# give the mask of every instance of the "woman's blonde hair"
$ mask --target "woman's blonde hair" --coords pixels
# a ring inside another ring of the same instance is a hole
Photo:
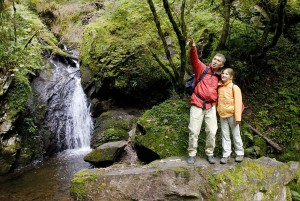
[[[229,74],[233,79],[235,72],[234,74],[234,70],[231,68],[226,68],[222,70],[223,73],[226,69],[227,70]]]

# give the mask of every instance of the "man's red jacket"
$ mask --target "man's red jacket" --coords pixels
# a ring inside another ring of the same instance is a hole
[[[197,85],[194,90],[194,92],[191,96],[191,104],[201,108],[208,109],[216,105],[218,96],[217,91],[220,74],[219,72],[215,72],[212,70],[211,63],[208,67],[208,72],[203,78]],[[191,65],[192,63],[194,74],[195,72],[195,85],[200,76],[206,68],[206,67],[207,66],[198,59],[197,49],[195,48],[191,48],[190,53]]]

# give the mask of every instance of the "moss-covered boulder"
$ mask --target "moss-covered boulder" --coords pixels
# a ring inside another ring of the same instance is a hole
[[[32,10],[36,11],[43,21],[51,30],[58,38],[60,38],[62,43],[76,49],[80,47],[81,39],[85,24],[86,25],[99,15],[99,14],[104,7],[102,0],[96,1],[90,0],[74,1],[56,0],[52,1],[42,0],[37,1],[35,0],[31,0],[26,2],[26,3]]]
[[[89,188],[89,185],[91,185],[87,183],[87,181],[92,182],[96,181],[98,176],[100,176],[104,174],[105,172],[105,170],[101,171],[101,169],[94,169],[90,170],[85,169],[81,170],[75,174],[72,180],[72,183],[70,187],[70,193],[72,197],[76,197],[75,201],[76,200],[79,200],[84,201],[82,200],[87,200],[87,192],[89,192],[85,189]]]
[[[117,110],[111,110],[103,113],[97,118],[94,126],[94,130],[91,139],[91,145],[94,149],[95,148],[105,143],[110,142],[123,140],[126,141],[129,139],[129,132],[133,127],[133,126],[136,121],[138,116],[140,115],[138,111],[134,109],[119,109]]]
[[[96,166],[103,167],[110,165],[117,161],[119,159],[127,144],[127,141],[115,141],[117,142],[112,142],[106,143],[100,146],[93,150],[88,154],[84,157],[84,161],[88,162]]]
[[[162,50],[162,46],[156,46],[160,41],[151,17],[152,15],[146,2],[142,1],[123,0],[118,2],[104,1],[104,9],[99,17],[85,27],[80,50],[81,69],[83,86],[91,97],[96,97],[101,100],[105,100],[112,97],[118,105],[133,105],[143,107],[151,106],[158,102],[166,99],[169,95],[170,86],[170,81],[148,49],[155,47],[157,51]],[[161,55],[157,56],[165,62],[167,60]]]
[[[135,142],[136,148],[141,160],[147,161],[147,158],[143,157],[145,149],[150,150],[155,153],[161,158],[173,156],[183,156],[187,155],[188,139],[189,131],[188,133],[189,113],[190,104],[188,100],[176,99],[178,100],[168,100],[144,112],[142,117],[138,120],[137,133],[136,131]],[[199,150],[204,149],[203,144],[199,146]]]
[[[235,200],[290,200],[291,198],[290,189],[285,185],[297,177],[296,176],[299,168],[299,163],[284,164],[280,162],[275,159],[271,159],[266,157],[263,157],[256,160],[247,160],[240,164],[235,165],[233,168],[228,168],[218,174],[210,180],[213,188],[217,192],[215,195],[215,199],[219,200],[218,199],[226,201]],[[223,191],[224,187],[227,191]]]

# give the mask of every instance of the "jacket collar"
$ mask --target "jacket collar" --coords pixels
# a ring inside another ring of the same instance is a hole
[[[231,83],[232,83],[232,80],[227,80],[224,84],[221,79],[218,84],[219,86],[223,85],[221,86],[226,86]]]

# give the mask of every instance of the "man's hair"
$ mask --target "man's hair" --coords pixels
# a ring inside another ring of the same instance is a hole
[[[223,54],[219,53],[218,53],[214,56],[218,56],[222,58],[223,62],[224,65],[226,61],[226,60],[225,56]]]
[[[226,68],[222,70],[223,73],[226,69],[227,70],[229,74],[233,79],[234,75],[234,70],[231,68]]]

